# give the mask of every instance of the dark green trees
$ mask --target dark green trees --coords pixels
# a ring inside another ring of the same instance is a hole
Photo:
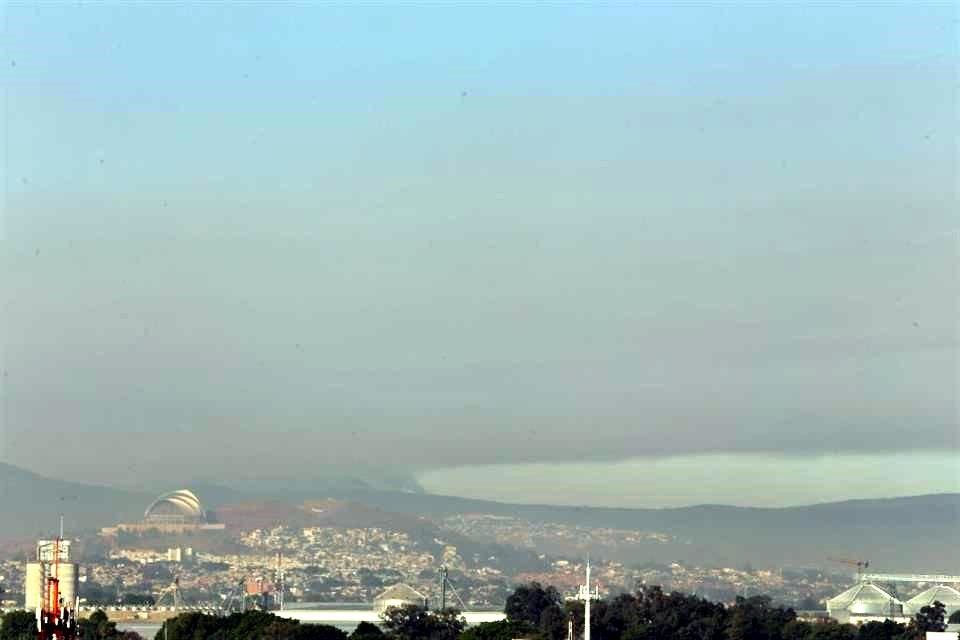
[[[35,614],[27,611],[10,611],[3,615],[0,625],[0,640],[33,640],[36,636],[36,623]]]
[[[294,620],[283,619],[264,611],[248,611],[243,613],[235,613],[225,617],[218,617],[200,613],[187,613],[179,615],[166,621],[165,627],[158,630],[154,640],[198,640],[202,639],[231,640],[347,640],[347,633],[330,625],[301,624]]]
[[[902,636],[907,627],[903,624],[897,623],[890,620],[880,621],[871,621],[858,626],[856,640],[894,640]]]
[[[945,630],[945,605],[939,601],[935,601],[932,605],[922,607],[920,611],[915,615],[912,624],[919,632],[924,633],[929,631],[934,632],[940,632]]]
[[[457,640],[466,627],[465,622],[459,611],[450,608],[440,611],[429,611],[424,607],[416,605],[408,605],[400,607],[391,607],[382,614],[383,625],[386,630],[386,637],[390,640]]]
[[[349,640],[383,640],[385,635],[379,626],[369,622],[363,621],[356,628],[349,636]]]
[[[534,627],[540,625],[542,616],[545,611],[552,608],[559,608],[561,601],[560,593],[553,586],[543,587],[539,582],[532,582],[518,587],[507,599],[504,611],[509,621],[516,623],[525,623]]]

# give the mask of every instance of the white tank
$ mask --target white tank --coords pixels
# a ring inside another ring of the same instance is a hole
[[[78,568],[76,564],[72,563],[61,563],[59,566],[58,578],[59,576],[59,590],[64,607],[72,609],[75,605],[75,601],[78,591]]]
[[[26,567],[25,586],[25,609],[29,611],[35,611],[38,606],[45,604],[44,600],[47,577],[52,575],[53,565],[37,562],[28,562]],[[73,563],[61,563],[58,568],[59,592],[65,608],[74,608],[78,591],[78,566]]]
[[[45,576],[44,565],[39,562],[28,562],[26,566],[25,585],[25,610],[33,612],[42,602],[44,593],[45,581]]]

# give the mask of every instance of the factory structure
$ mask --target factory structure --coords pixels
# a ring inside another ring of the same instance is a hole
[[[42,540],[37,542],[35,559],[27,562],[25,581],[25,610],[34,611],[47,601],[49,579],[55,577],[58,582],[58,599],[71,606],[75,603],[78,591],[78,566],[70,560],[70,540]]]
[[[79,608],[77,565],[70,560],[70,541],[62,540],[62,534],[54,540],[42,540],[37,542],[35,560],[27,562],[25,581],[25,610],[35,612],[36,617],[37,639],[42,640],[75,640],[78,636],[77,616]]]
[[[114,536],[120,531],[138,533],[153,531],[164,533],[179,533],[208,530],[221,530],[225,528],[223,524],[214,522],[196,494],[187,489],[180,489],[163,494],[148,505],[140,522],[132,523],[120,523],[114,526],[101,529],[101,535]]]
[[[828,616],[842,623],[862,624],[867,622],[889,620],[906,623],[924,607],[940,602],[945,606],[947,618],[960,609],[960,591],[956,588],[960,581],[960,576],[916,574],[874,574],[859,572],[855,585],[827,601]],[[904,584],[930,585],[911,598],[904,600],[899,597],[897,585]]]

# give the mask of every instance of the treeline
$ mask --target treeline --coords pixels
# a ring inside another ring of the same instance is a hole
[[[591,603],[591,635],[596,640],[922,640],[926,632],[945,630],[944,605],[938,602],[921,610],[907,625],[891,621],[871,622],[858,626],[831,621],[813,622],[798,620],[794,609],[774,605],[768,596],[740,597],[730,606],[682,593],[665,593],[658,587],[642,587],[634,592]],[[303,624],[259,610],[218,617],[201,613],[184,613],[166,621],[153,640],[516,640],[566,640],[571,622],[575,638],[583,637],[584,603],[564,600],[555,588],[533,583],[520,586],[508,597],[505,607],[506,620],[467,627],[459,610],[431,611],[416,605],[388,609],[380,626],[362,622],[351,635],[330,625]],[[82,638],[102,640],[137,640],[137,633],[119,631],[99,610],[81,622]],[[18,611],[6,614],[0,627],[0,640],[18,640],[35,637],[34,614]]]
[[[871,622],[858,626],[830,621],[807,622],[797,619],[794,609],[775,605],[766,595],[738,599],[730,606],[682,593],[666,593],[659,588],[643,586],[634,593],[625,593],[610,599],[594,601],[591,606],[591,635],[596,640],[841,640],[923,640],[927,631],[945,630],[944,607],[940,602],[924,608],[907,625],[891,621]],[[380,626],[362,623],[351,636],[331,626],[302,624],[261,612],[249,612],[222,618],[193,613],[179,616],[167,622],[166,640],[250,640],[264,638],[280,640],[514,640],[522,637],[531,640],[566,640],[571,622],[575,638],[583,637],[584,609],[582,601],[565,601],[555,588],[531,583],[516,588],[508,598],[505,607],[506,620],[467,627],[459,611],[452,609],[433,611],[414,605],[388,609]],[[165,640],[162,629],[155,640]]]
[[[775,605],[768,596],[740,597],[730,606],[682,593],[665,593],[657,586],[643,586],[634,593],[625,593],[608,600],[596,600],[591,605],[591,636],[597,640],[660,640],[667,638],[682,640],[923,640],[925,632],[945,630],[944,607],[940,602],[924,608],[907,625],[889,621],[868,623],[858,626],[831,621],[813,622],[798,620],[794,609]],[[505,608],[507,619],[503,622],[476,626],[465,631],[461,640],[504,640],[522,637],[534,640],[565,640],[569,622],[573,623],[575,637],[581,637],[584,623],[583,602],[564,601],[556,589],[532,583],[518,587],[508,599]]]

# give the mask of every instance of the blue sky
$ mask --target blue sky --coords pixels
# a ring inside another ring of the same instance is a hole
[[[77,450],[56,461],[68,476],[112,480],[164,453],[187,473],[218,473],[240,461],[274,473],[319,463],[490,464],[747,452],[790,454],[957,451],[956,117],[957,9],[951,3],[537,4],[6,4],[4,10],[4,409],[0,458],[30,467],[42,434],[78,438]],[[92,471],[82,459],[124,435],[120,461]],[[209,453],[228,443],[228,463]]]

